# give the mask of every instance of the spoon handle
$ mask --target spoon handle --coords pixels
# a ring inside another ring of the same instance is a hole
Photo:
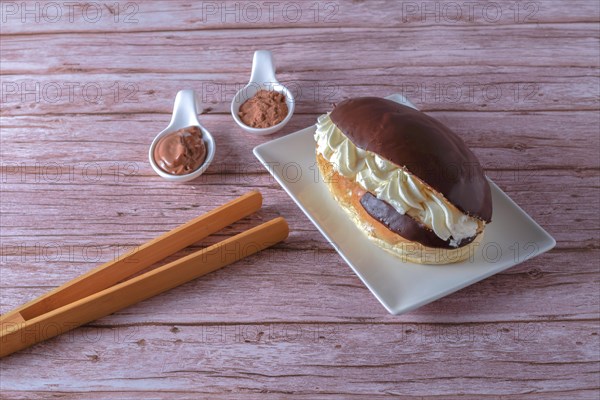
[[[183,127],[195,125],[200,125],[198,120],[197,111],[196,95],[193,89],[186,89],[178,91],[175,101],[170,126],[178,126]]]
[[[272,52],[267,50],[259,50],[254,53],[250,82],[257,83],[261,85],[265,83],[269,83],[273,84],[277,83],[275,75],[275,67],[273,59]]]

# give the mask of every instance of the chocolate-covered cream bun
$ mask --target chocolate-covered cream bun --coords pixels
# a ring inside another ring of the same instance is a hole
[[[330,166],[348,186],[357,188],[354,193],[362,193],[353,206],[351,199],[342,204],[344,208],[361,207],[369,217],[379,222],[392,233],[398,235],[398,241],[416,242],[428,248],[456,249],[467,245],[480,235],[492,216],[492,204],[490,187],[478,160],[461,139],[445,125],[422,112],[386,99],[374,97],[352,98],[341,102],[330,113],[319,117],[315,135],[317,160]],[[354,217],[362,215],[360,210],[350,211]],[[333,193],[336,189],[329,184]]]

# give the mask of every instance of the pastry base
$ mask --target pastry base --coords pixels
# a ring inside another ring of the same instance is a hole
[[[422,264],[431,264],[440,265],[458,262],[473,258],[476,249],[483,237],[483,231],[470,243],[462,247],[454,249],[433,248],[427,247],[417,242],[411,241],[390,230],[384,225],[369,215],[360,204],[360,199],[366,190],[355,182],[342,176],[334,170],[332,165],[321,155],[317,153],[316,157],[321,177],[328,187],[333,196],[350,218],[364,234],[379,247],[399,258],[404,262],[410,262]]]

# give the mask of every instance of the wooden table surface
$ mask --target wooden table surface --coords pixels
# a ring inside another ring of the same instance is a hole
[[[280,214],[290,222],[291,235],[284,243],[217,272],[1,360],[1,397],[14,399],[245,398],[372,398],[399,395],[407,399],[598,399],[600,387],[599,301],[599,6],[596,0],[463,2],[429,1],[284,1],[276,2],[189,1],[107,2],[2,2],[1,217],[2,260],[0,306],[2,313],[242,193],[258,188],[265,196],[264,210],[198,245],[194,249]],[[421,108],[453,128],[477,154],[490,177],[557,240],[556,249],[410,313],[390,316],[268,173],[254,159],[251,148],[274,138],[249,136],[234,124],[228,110],[233,93],[247,81],[254,50],[273,50],[279,79],[293,88],[297,98],[296,114],[276,138],[308,126],[335,101],[354,96],[405,93]],[[167,125],[176,91],[193,87],[202,99],[202,121],[217,138],[217,158],[203,177],[186,185],[166,182],[154,174],[147,161],[147,149],[155,134]]]

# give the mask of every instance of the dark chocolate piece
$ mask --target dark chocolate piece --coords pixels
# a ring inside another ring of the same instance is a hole
[[[492,214],[492,203],[490,187],[479,161],[458,136],[442,123],[421,112],[387,99],[375,97],[363,97],[345,100],[339,103],[330,114],[332,121],[349,139],[355,146],[374,153],[406,169],[446,197],[449,201],[466,214],[477,217],[486,222],[490,222]]]
[[[379,199],[369,192],[367,192],[360,198],[360,203],[369,215],[386,226],[390,230],[398,234],[404,238],[421,244],[431,248],[438,248],[453,249],[458,247],[450,245],[450,240],[445,241],[437,236],[433,231],[423,224],[407,214],[401,214],[397,211],[389,204],[383,200]],[[460,242],[458,248],[466,245],[474,240],[475,236],[471,238],[464,239]]]

